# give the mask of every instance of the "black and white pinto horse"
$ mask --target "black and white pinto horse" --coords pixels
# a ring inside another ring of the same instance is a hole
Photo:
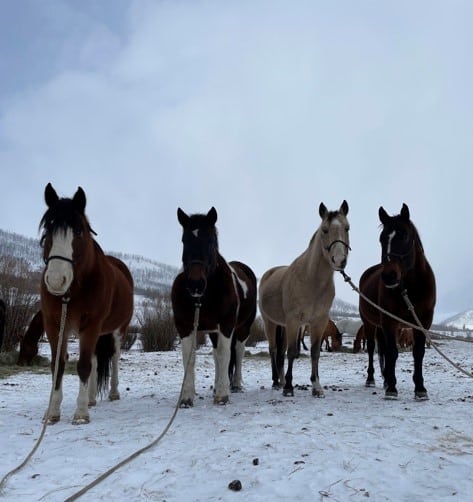
[[[188,215],[179,208],[177,212],[178,220],[183,228],[182,240],[183,246],[182,262],[184,270],[175,278],[172,288],[172,303],[175,325],[181,340],[183,362],[185,374],[180,405],[186,407],[193,406],[195,395],[195,353],[196,343],[194,329],[195,312],[198,306],[198,333],[208,333],[212,342],[215,366],[214,404],[223,404],[228,403],[230,388],[234,391],[242,390],[241,372],[246,340],[256,314],[256,278],[249,266],[237,261],[227,262],[219,252],[216,226],[217,212],[213,206],[207,214]]]

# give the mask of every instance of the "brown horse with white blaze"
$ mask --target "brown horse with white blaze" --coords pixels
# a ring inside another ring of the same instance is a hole
[[[381,249],[381,263],[368,268],[361,276],[359,285],[361,293],[384,310],[408,322],[416,323],[405,301],[407,295],[424,329],[429,329],[433,319],[436,296],[435,277],[425,255],[418,231],[410,219],[410,213],[407,205],[403,204],[399,215],[389,216],[383,207],[379,207],[379,218],[383,226],[380,237]],[[374,375],[373,356],[376,339],[378,343],[378,353],[381,371],[384,379],[385,399],[397,399],[398,395],[396,384],[395,367],[398,355],[397,339],[400,331],[405,325],[375,307],[360,295],[359,308],[366,336],[369,360],[366,386],[374,386]],[[422,367],[425,350],[425,333],[420,329],[413,329],[413,343],[415,399],[426,400],[428,396],[424,383]]]
[[[120,339],[125,336],[133,313],[133,279],[126,265],[117,258],[105,254],[92,235],[93,231],[85,214],[86,198],[84,191],[80,186],[72,198],[60,198],[50,183],[45,187],[45,201],[48,208],[41,220],[43,256],[46,265],[43,272],[40,291],[42,317],[52,354],[51,369],[54,376],[57,350],[59,355],[56,381],[54,385],[51,405],[45,417],[49,424],[60,420],[60,408],[62,400],[62,381],[67,353],[67,340],[73,334],[77,335],[79,342],[79,357],[77,368],[80,382],[76,409],[73,419],[74,424],[88,423],[90,419],[88,406],[95,404],[97,389],[97,371],[107,373],[110,363],[112,367],[110,399],[119,399],[118,384],[118,368]],[[111,333],[115,340],[115,350],[107,353],[106,360],[99,360],[94,356],[100,337]],[[67,307],[62,342],[59,346],[61,320],[64,303]]]

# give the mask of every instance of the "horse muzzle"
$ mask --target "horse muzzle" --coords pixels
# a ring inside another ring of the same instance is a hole
[[[49,293],[55,296],[60,296],[65,294],[71,286],[73,279],[73,272],[72,267],[62,263],[56,263],[55,266],[49,265],[44,275],[44,282]]]
[[[390,262],[385,265],[381,274],[381,278],[386,288],[391,289],[395,288],[399,286],[401,282],[401,271],[399,266],[392,262]]]

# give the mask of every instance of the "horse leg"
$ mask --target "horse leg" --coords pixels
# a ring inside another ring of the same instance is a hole
[[[86,424],[90,422],[90,418],[88,409],[89,399],[89,379],[94,365],[93,360],[95,356],[94,351],[98,336],[96,334],[82,333],[80,336],[80,352],[79,359],[77,363],[77,370],[79,377],[79,390],[76,405],[76,409],[72,421],[73,425]],[[94,375],[96,376],[96,365],[95,367]]]
[[[288,366],[285,377],[285,383],[283,389],[283,396],[294,396],[294,389],[292,383],[293,377],[292,372],[294,359],[299,358],[298,330],[298,326],[293,324],[291,325],[288,324],[286,328],[287,344],[287,350]]]
[[[194,332],[181,338],[182,357],[184,368],[184,378],[180,402],[180,407],[192,407],[195,395],[195,357],[196,335]]]
[[[118,330],[113,333],[114,347],[115,349],[111,361],[111,376],[110,383],[109,400],[113,401],[120,399],[120,394],[118,389],[119,381],[119,364],[121,347],[121,343],[122,335]]]
[[[88,407],[96,406],[96,400],[98,388],[97,385],[97,357],[94,353],[92,356],[91,363],[92,363],[90,377],[89,375],[88,390]]]
[[[245,346],[246,338],[242,341],[239,339],[244,337],[244,333],[249,333],[248,329],[242,328],[246,331],[240,334],[240,330],[236,330],[234,334],[235,340],[232,341],[232,354],[231,359],[233,359],[233,366],[230,362],[229,373],[231,388],[231,392],[242,392],[242,362],[244,357],[245,351]]]
[[[385,395],[385,399],[394,400],[398,398],[398,392],[396,388],[396,384],[397,382],[395,374],[395,367],[398,356],[398,349],[396,339],[395,332],[391,330],[384,330],[384,340],[386,344],[384,374],[383,372],[384,379]]]
[[[375,327],[364,322],[365,337],[367,345],[368,361],[367,378],[365,384],[366,387],[375,387],[374,368],[374,353],[376,345],[376,329]]]
[[[427,400],[429,399],[427,391],[424,385],[423,375],[422,370],[423,359],[425,352],[425,335],[422,331],[418,330],[414,330],[413,335],[413,345],[414,369],[413,379],[415,386],[415,400]]]
[[[320,385],[318,369],[319,363],[321,345],[324,337],[324,331],[321,332],[318,328],[323,323],[319,323],[315,325],[311,325],[311,331],[310,335],[311,339],[311,367],[312,365],[311,375],[310,379],[312,384],[312,396],[321,398],[325,397],[324,392],[321,385]]]
[[[67,342],[63,341],[62,347],[59,350],[61,351],[58,362],[56,382],[52,381],[53,387],[54,385],[50,405],[43,419],[49,424],[57,423],[60,419],[60,409],[63,397],[62,382],[65,367],[66,355],[66,348]],[[58,349],[57,344],[57,340],[52,341],[49,337],[51,349],[51,372],[54,380],[56,358]],[[64,337],[65,340],[68,337]]]
[[[215,383],[214,387],[215,391],[214,400],[214,404],[226,404],[229,399],[230,382],[228,372],[231,350],[231,336],[225,336],[222,332],[218,332],[217,343],[215,348],[213,349],[215,365]]]

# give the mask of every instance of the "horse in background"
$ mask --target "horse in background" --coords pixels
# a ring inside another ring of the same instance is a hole
[[[6,315],[6,306],[5,302],[1,299],[0,300],[0,352],[2,349],[5,327]]]
[[[264,324],[265,333],[269,343],[272,370],[273,388],[283,387],[283,396],[294,396],[292,369],[294,360],[300,356],[300,329],[308,325],[311,339],[311,368],[312,396],[323,397],[324,393],[320,384],[318,370],[321,343],[329,318],[329,311],[335,297],[334,272],[343,270],[346,266],[349,248],[348,204],[344,200],[338,211],[329,211],[322,202],[319,207],[319,214],[322,221],[310,241],[308,248],[288,266],[280,266],[269,269],[260,280],[259,293],[259,305]],[[287,350],[288,368],[284,375],[284,359]]]
[[[45,417],[48,423],[59,422],[62,397],[62,381],[67,353],[67,340],[73,333],[79,338],[79,356],[77,367],[80,382],[76,408],[72,424],[84,424],[90,421],[88,406],[96,404],[96,394],[104,389],[111,368],[111,389],[109,395],[110,400],[119,399],[118,382],[118,368],[120,340],[125,337],[133,312],[133,280],[130,272],[122,261],[104,253],[93,237],[94,232],[85,213],[86,195],[80,186],[72,198],[60,198],[50,183],[46,186],[44,195],[47,209],[40,222],[40,227],[43,231],[41,239],[45,264],[40,287],[41,307],[44,327],[51,349],[51,369],[53,376],[58,350],[59,356],[56,381],[54,385],[51,403]],[[59,335],[63,305],[68,305],[62,342],[59,347]],[[96,348],[102,344],[107,345],[112,338],[113,344],[102,358],[95,356]],[[112,337],[100,338],[111,333]]]
[[[44,333],[43,319],[41,310],[40,310],[34,314],[34,315],[28,326],[27,330],[20,339],[20,348],[17,363],[20,366],[30,365],[35,356],[38,354],[38,344],[41,337]]]
[[[413,329],[408,327],[409,328],[401,328],[399,332],[398,339],[398,344],[400,348],[408,348],[412,346],[413,344]]]
[[[188,215],[179,207],[177,211],[177,218],[183,229],[182,238],[183,250],[182,257],[183,271],[177,275],[173,283],[171,295],[175,326],[181,339],[182,355],[184,370],[184,380],[180,406],[185,407],[193,406],[195,395],[195,355],[196,343],[194,331],[194,318],[197,307],[199,309],[197,336],[207,332],[212,340],[215,369],[214,404],[226,404],[229,399],[229,392],[241,390],[242,382],[242,361],[249,332],[256,315],[256,300],[257,288],[255,275],[248,266],[238,261],[227,262],[219,252],[217,230],[215,225],[217,220],[217,212],[213,206],[207,214],[198,214]]]
[[[342,333],[338,329],[335,323],[330,318],[329,320],[323,334],[321,345],[321,351],[323,346],[325,346],[325,351],[330,352],[334,351],[336,352],[341,350],[342,346]],[[303,326],[305,327],[300,328],[300,341],[302,344],[304,349],[308,351],[308,347],[305,345],[304,338],[306,335],[310,335],[307,326]],[[331,338],[331,344],[329,343]]]
[[[428,330],[432,323],[436,298],[435,277],[425,255],[423,246],[417,230],[411,220],[408,206],[404,203],[399,215],[389,216],[383,207],[379,207],[379,218],[383,227],[380,237],[381,249],[381,263],[368,268],[361,276],[359,286],[361,293],[383,309],[411,323],[416,323],[402,296],[406,293],[423,327]],[[359,305],[360,314],[364,324],[369,358],[366,386],[374,386],[374,375],[373,356],[376,340],[378,344],[378,353],[381,371],[384,381],[386,399],[397,399],[397,394],[395,368],[398,355],[397,339],[400,331],[405,325],[380,311],[360,296]],[[425,333],[420,329],[413,329],[413,344],[415,399],[425,401],[429,397],[423,382],[422,366],[425,349]]]
[[[362,350],[365,351],[366,343],[366,338],[365,333],[364,326],[365,325],[361,324],[358,330],[354,339],[353,346],[353,353],[358,353]]]

